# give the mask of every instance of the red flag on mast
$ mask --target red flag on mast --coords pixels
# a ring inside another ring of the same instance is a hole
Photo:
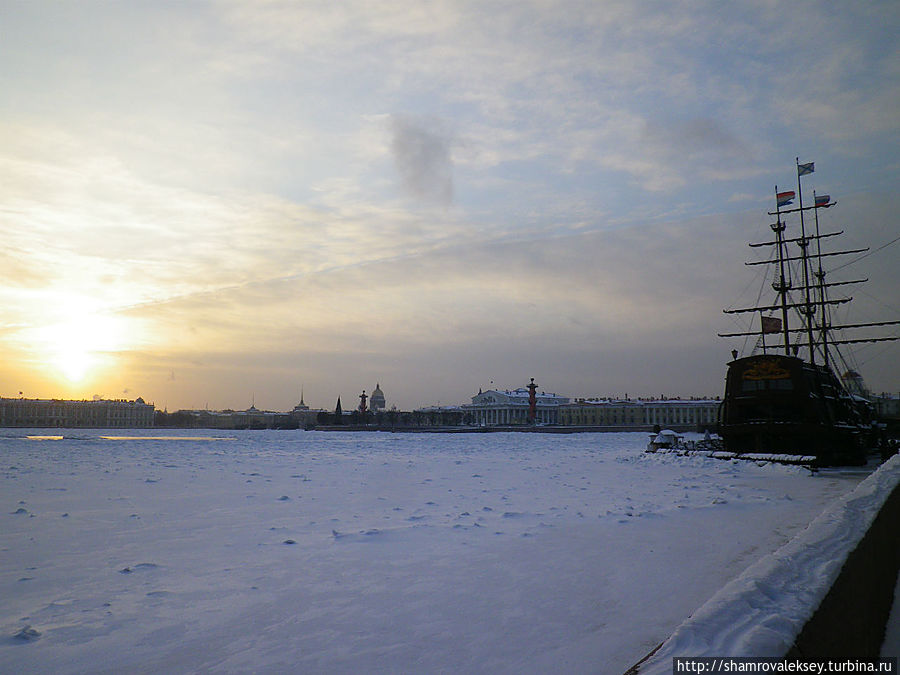
[[[763,334],[779,333],[782,328],[782,319],[775,317],[769,317],[761,316],[761,325]]]

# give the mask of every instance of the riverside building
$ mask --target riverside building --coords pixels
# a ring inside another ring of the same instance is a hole
[[[577,399],[559,409],[559,424],[567,426],[591,426],[625,428],[652,428],[656,426],[673,428],[679,430],[713,430],[718,422],[719,400],[713,399]]]
[[[473,396],[471,404],[465,404],[459,407],[470,421],[477,426],[525,425],[529,423],[529,390],[526,386],[513,390],[488,390]],[[569,398],[553,393],[536,393],[535,424],[557,424],[560,407],[571,402]]]
[[[125,400],[88,400],[79,401],[50,399],[0,398],[0,427],[62,428],[148,428],[154,425],[154,405],[145,403],[141,397],[133,401]]]

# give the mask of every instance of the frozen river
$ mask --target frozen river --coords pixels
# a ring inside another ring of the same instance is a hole
[[[133,435],[170,438],[103,438],[114,433],[89,430],[46,432],[0,429],[0,671],[21,673],[218,672],[306,672],[623,673],[726,582],[806,526],[828,502],[853,489],[863,476],[853,472],[810,472],[804,468],[646,454],[644,433],[551,435],[505,433],[466,435],[294,432],[137,431]],[[28,439],[57,433],[64,439]]]

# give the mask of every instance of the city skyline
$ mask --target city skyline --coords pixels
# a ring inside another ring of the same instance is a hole
[[[747,242],[766,241],[775,188],[796,189],[795,160],[815,163],[815,172],[803,178],[804,194],[829,193],[838,204],[820,214],[824,229],[843,230],[848,248],[872,247],[860,264],[834,272],[835,279],[867,277],[846,318],[861,321],[900,318],[900,286],[897,282],[900,132],[900,6],[888,1],[833,7],[810,3],[523,2],[515,4],[384,2],[308,3],[3,3],[5,37],[0,49],[0,232],[3,236],[0,397],[145,399],[161,409],[292,408],[304,394],[325,409],[381,382],[390,404],[402,408],[465,401],[482,387],[516,388],[534,377],[543,390],[574,396],[721,396],[729,353],[746,345],[716,337],[737,327],[721,310],[754,302],[760,286]],[[895,342],[863,346],[855,354],[861,374],[874,392],[900,389],[900,349]]]

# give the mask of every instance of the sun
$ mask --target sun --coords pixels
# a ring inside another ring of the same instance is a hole
[[[114,315],[95,311],[69,311],[66,317],[38,329],[34,347],[39,350],[41,360],[70,385],[83,384],[92,379],[115,361],[115,353],[123,349],[126,333],[123,319]]]
[[[74,345],[65,345],[59,349],[53,357],[53,364],[70,383],[76,384],[84,380],[87,374],[96,368],[99,364],[99,358],[91,350]]]

